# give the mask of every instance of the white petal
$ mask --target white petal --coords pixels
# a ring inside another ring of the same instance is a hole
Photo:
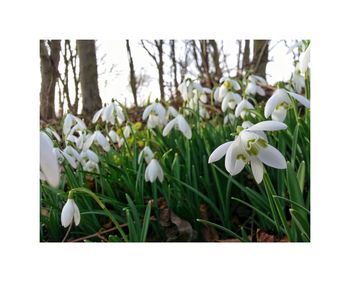
[[[260,160],[255,157],[251,157],[251,166],[253,174],[253,175],[255,179],[258,184],[262,182],[264,170],[263,164]]]
[[[191,129],[189,125],[182,115],[178,115],[176,118],[179,126],[180,131],[184,134],[187,139],[191,139],[192,135],[192,133]]]
[[[87,150],[86,153],[89,159],[94,162],[97,163],[99,162],[99,159],[95,152],[91,151],[92,150]]]
[[[95,139],[96,135],[96,132],[94,132],[94,133],[88,136],[83,146],[83,149],[84,151],[90,148],[92,144]]]
[[[238,174],[242,171],[245,166],[246,163],[239,159],[236,159],[235,166],[232,172],[232,174],[233,176]]]
[[[287,125],[281,122],[275,121],[263,121],[253,125],[246,130],[251,131],[274,131],[287,129],[288,127]]]
[[[114,130],[110,130],[108,134],[108,135],[113,143],[116,143],[117,141],[118,136],[116,132]]]
[[[161,121],[165,119],[166,111],[162,104],[158,103],[155,103],[154,110],[157,114]]]
[[[155,159],[151,159],[153,160],[149,163],[148,168],[149,166],[148,173],[149,181],[153,183],[156,179],[158,175],[158,170],[157,161]]]
[[[40,132],[40,167],[42,172],[45,176],[45,178],[50,185],[51,186],[55,188],[59,187],[60,177],[60,171],[58,162],[56,154],[53,147],[51,139],[44,133]]]
[[[217,87],[214,93],[214,100],[218,102],[219,102],[219,93],[220,87]]]
[[[77,164],[76,160],[65,151],[62,151],[62,153],[64,157],[73,168],[75,169],[77,168]]]
[[[228,148],[228,149],[226,153],[225,162],[225,167],[228,172],[232,175],[234,174],[234,170],[236,161],[237,152],[236,152],[238,148],[238,139],[234,140]]]
[[[272,113],[279,103],[285,102],[288,104],[292,103],[291,102],[289,97],[284,89],[277,89],[269,99],[266,104],[265,107],[264,112],[265,118],[268,118]]]
[[[264,89],[259,86],[257,86],[256,89],[256,93],[260,95],[261,96],[265,96],[266,95]]]
[[[61,222],[62,226],[66,228],[67,227],[72,223],[74,215],[74,200],[72,199],[68,199],[62,210],[61,215]]]
[[[310,45],[312,44],[310,44],[307,49],[302,55],[300,66],[300,70],[303,75],[306,71],[308,67],[310,60]]]
[[[226,153],[229,147],[233,142],[234,141],[230,141],[223,144],[216,148],[211,154],[208,160],[208,164],[209,163],[215,162],[221,159]]]
[[[164,175],[163,170],[158,161],[156,163],[158,168],[158,172],[157,176],[160,182],[163,182],[164,178]]]
[[[308,108],[310,108],[310,102],[307,98],[303,96],[292,92],[288,92],[289,96],[290,95],[299,102],[303,105]]]
[[[249,109],[254,109],[254,107],[250,102],[245,99],[243,99],[237,106],[235,112],[235,116],[238,117],[239,117],[244,110]]]
[[[131,133],[131,129],[130,126],[127,125],[124,129],[123,132],[125,138],[129,138]]]
[[[75,202],[76,201],[73,201],[74,211],[74,222],[76,226],[78,226],[80,222],[80,212],[78,207]]]
[[[279,169],[283,169],[287,168],[286,160],[279,150],[270,145],[269,145],[265,148],[260,148],[259,152],[257,157],[265,164],[271,167]]]
[[[92,122],[92,123],[96,123],[99,118],[101,114],[104,109],[105,108],[102,108],[96,112],[93,117]]]
[[[143,120],[146,120],[150,113],[153,109],[154,105],[152,104],[148,106],[147,106],[144,111],[142,117]]]
[[[280,108],[276,109],[273,111],[271,116],[272,120],[282,122],[284,121],[287,115],[287,110],[283,107],[278,107]]]
[[[177,121],[177,119],[175,118],[172,120],[164,127],[163,131],[162,135],[163,133],[163,136],[167,136],[176,123]]]
[[[111,122],[113,118],[114,106],[114,105],[112,102],[111,104],[104,108],[102,115],[102,119],[103,121],[107,121]]]
[[[239,83],[235,80],[231,80],[231,81],[233,88],[233,89],[238,90],[242,89],[241,88]]]
[[[68,113],[66,117],[65,118],[63,126],[63,131],[64,135],[68,135],[69,132],[73,124],[73,117],[72,115]]]

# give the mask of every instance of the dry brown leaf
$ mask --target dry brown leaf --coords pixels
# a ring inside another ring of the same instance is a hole
[[[213,227],[206,225],[202,225],[201,232],[203,237],[205,241],[210,242],[217,241],[219,240],[219,236],[217,232]],[[201,204],[200,207],[200,218],[206,220],[210,219],[209,218],[208,213],[208,209],[206,204]]]

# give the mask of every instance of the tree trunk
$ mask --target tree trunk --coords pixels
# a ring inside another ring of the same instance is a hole
[[[212,81],[209,70],[209,63],[208,48],[208,44],[207,40],[200,40],[201,54],[201,58],[202,64],[201,66],[203,71],[204,81],[205,86],[211,88],[213,87]]]
[[[158,40],[160,41],[155,40],[155,43],[158,50],[159,58],[157,66],[158,70],[159,81],[160,93],[161,100],[164,100],[165,98],[164,85],[164,79],[163,74],[164,76],[163,65],[164,65],[163,58],[163,40]]]
[[[253,63],[253,73],[264,78],[266,78],[266,66],[268,62],[268,53],[269,41],[267,40],[254,40],[254,51],[253,60],[252,65]]]
[[[211,54],[215,70],[214,76],[213,79],[217,84],[222,76],[222,71],[220,65],[220,53],[217,44],[215,40],[209,40],[209,44],[211,45],[212,49],[212,50]]]
[[[250,40],[245,40],[244,50],[243,55],[242,72],[248,69],[249,68],[250,60]]]
[[[130,85],[132,92],[134,100],[134,103],[136,107],[138,106],[137,99],[137,95],[136,78],[135,71],[134,67],[133,60],[131,53],[130,45],[129,44],[129,40],[126,40],[126,46],[128,55],[130,71]]]
[[[42,82],[41,80],[40,101],[40,118],[46,121],[55,118],[55,93],[56,83],[58,76],[58,67],[60,56],[60,40],[56,40],[48,41],[47,43],[48,47],[49,45],[50,53],[47,47],[45,40],[40,40],[40,62],[41,74]]]
[[[177,66],[175,50],[175,40],[170,40],[170,42],[171,54],[170,54],[172,62],[173,70],[173,75],[175,91],[175,97],[179,97],[180,96],[180,92],[178,90],[177,72]]]
[[[102,103],[101,99],[99,95],[98,82],[98,75],[97,68],[96,55],[95,40],[78,40],[76,41],[80,65],[80,79],[82,95],[82,101],[83,105],[82,110],[83,115],[88,118],[91,119],[95,112],[102,107]]]

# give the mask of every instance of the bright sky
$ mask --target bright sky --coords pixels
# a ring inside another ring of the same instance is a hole
[[[100,95],[103,103],[109,103],[113,97],[120,102],[129,105],[133,103],[133,99],[129,85],[129,66],[125,40],[96,40],[99,77],[99,85]],[[154,100],[160,96],[158,82],[158,76],[156,66],[152,59],[142,47],[139,40],[130,40],[130,46],[133,58],[136,74],[142,72],[149,76],[149,84],[141,89],[138,94],[138,100],[141,105],[147,101],[149,96],[151,101]],[[270,45],[269,62],[267,66],[267,81],[271,84],[281,80],[288,80],[293,70],[293,54],[287,54],[288,49],[283,41],[271,40]],[[236,40],[225,40],[221,41],[217,41],[219,49],[223,43],[223,49],[227,59],[228,68],[232,69],[237,65],[237,58],[238,46]],[[171,82],[172,78],[168,74],[171,63],[168,56],[164,55],[164,59],[165,81]],[[177,57],[182,56],[184,47],[182,41],[176,41],[176,49]],[[169,47],[165,44],[164,52],[169,55]],[[188,69],[195,74],[195,70],[193,66]],[[292,41],[287,41],[288,46],[292,45]],[[251,40],[251,54],[253,49]],[[235,71],[231,71],[231,75],[234,75]],[[180,76],[178,73],[178,80]]]

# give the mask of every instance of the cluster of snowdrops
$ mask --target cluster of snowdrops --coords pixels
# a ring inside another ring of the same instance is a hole
[[[52,127],[43,128],[40,133],[40,179],[45,185],[42,189],[58,190],[68,198],[63,206],[60,217],[61,225],[65,228],[80,224],[81,216],[80,210],[75,200],[75,194],[86,193],[93,197],[116,226],[124,240],[128,238],[123,231],[119,220],[109,212],[102,200],[91,189],[63,184],[68,166],[71,176],[78,171],[96,176],[100,174],[104,160],[103,156],[112,152],[117,155],[119,151],[126,150],[124,156],[136,159],[135,171],[142,165],[143,181],[152,183],[163,183],[168,176],[164,172],[161,160],[175,148],[169,148],[163,153],[158,150],[157,142],[151,140],[165,138],[183,139],[185,146],[197,146],[190,142],[194,131],[199,131],[208,124],[221,119],[221,127],[233,138],[223,143],[218,143],[205,161],[210,165],[224,158],[224,166],[230,178],[239,174],[246,168],[258,185],[262,182],[266,173],[265,166],[278,170],[287,170],[287,158],[274,146],[270,145],[268,136],[271,132],[288,130],[288,126],[285,122],[289,112],[295,115],[296,120],[301,119],[300,112],[309,111],[310,103],[305,94],[305,80],[308,73],[310,47],[308,47],[296,67],[289,82],[277,85],[271,96],[267,96],[264,90],[268,84],[264,78],[252,74],[239,81],[229,77],[223,77],[214,89],[205,88],[194,79],[186,78],[178,87],[184,101],[182,107],[177,109],[163,101],[156,101],[145,107],[142,117],[143,123],[131,123],[127,117],[127,109],[114,100],[95,113],[92,119],[92,124],[89,129],[81,118],[70,113],[63,118],[61,135]],[[136,132],[143,126],[143,135],[138,139]],[[256,109],[263,106],[263,116]],[[181,174],[189,174],[192,172],[183,170]],[[170,175],[168,181],[175,181]]]

